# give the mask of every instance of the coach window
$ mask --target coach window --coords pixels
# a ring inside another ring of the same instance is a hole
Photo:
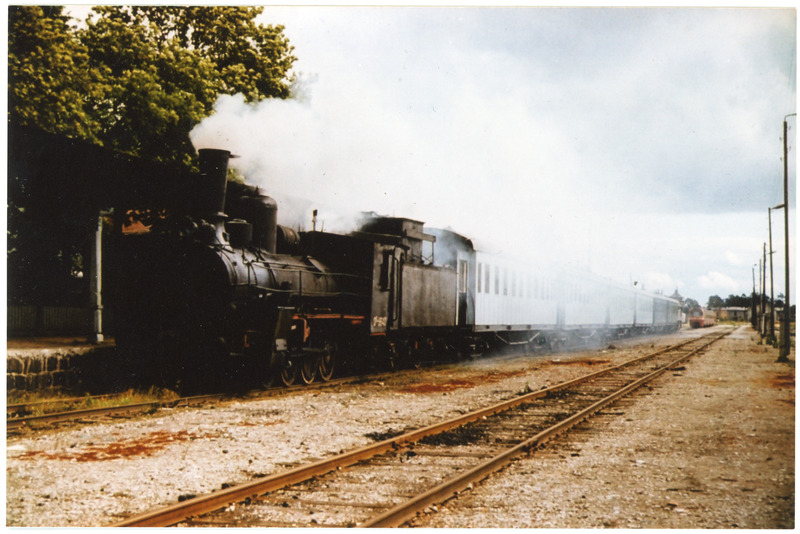
[[[500,290],[500,268],[496,266],[494,270],[495,274],[495,294],[499,296]]]
[[[482,263],[478,263],[477,268],[477,293],[481,293],[482,285]]]

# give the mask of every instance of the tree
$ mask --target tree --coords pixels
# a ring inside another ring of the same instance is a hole
[[[242,93],[248,101],[257,101],[267,97],[287,98],[291,95],[286,76],[296,58],[291,55],[292,48],[283,34],[283,26],[258,26],[254,20],[264,9],[258,8],[228,6],[206,7],[137,7],[130,8],[131,15],[138,24],[146,24],[152,32],[152,37],[161,47],[173,41],[182,48],[197,51],[212,62],[219,75],[219,79],[222,84],[221,92],[229,94]]]
[[[712,309],[718,309],[724,307],[724,302],[722,298],[717,295],[714,295],[709,297],[707,308]]]
[[[700,304],[695,300],[691,298],[687,298],[684,300],[684,304],[682,310],[683,312],[688,314],[691,309],[698,307],[700,307]]]
[[[10,6],[9,11],[9,49],[8,64],[9,88],[8,92],[9,118],[19,124],[34,125],[51,132],[98,142],[99,125],[92,120],[86,108],[88,102],[102,99],[104,95],[97,68],[91,65],[86,48],[79,40],[61,6]]]
[[[243,93],[248,101],[291,97],[293,49],[280,26],[263,26],[254,21],[263,8],[226,6],[179,7],[96,6],[83,29],[71,27],[61,7],[16,6],[10,8],[9,56],[10,88],[10,115],[20,123],[92,141],[104,146],[163,163],[191,164],[195,155],[189,139],[190,130],[211,112],[219,94]]]
[[[752,297],[745,294],[738,296],[731,294],[725,300],[724,306],[729,307],[742,307],[747,308],[752,305]]]

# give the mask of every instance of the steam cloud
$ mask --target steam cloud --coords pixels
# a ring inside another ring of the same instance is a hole
[[[475,98],[459,98],[436,110],[402,112],[375,97],[347,95],[329,89],[319,97],[288,100],[269,99],[256,104],[247,104],[241,95],[219,97],[214,113],[195,128],[190,136],[196,148],[224,148],[239,156],[230,162],[249,182],[259,186],[279,203],[279,223],[310,230],[312,209],[319,209],[318,230],[345,232],[353,229],[357,217],[365,211],[420,220],[430,227],[449,228],[473,239],[477,247],[487,252],[554,257],[565,252],[572,237],[565,239],[565,230],[581,223],[582,218],[561,208],[572,195],[566,155],[558,157],[561,145],[512,101],[480,103]],[[557,170],[551,162],[560,161]]]

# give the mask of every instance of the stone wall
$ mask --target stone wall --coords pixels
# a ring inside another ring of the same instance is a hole
[[[108,368],[113,366],[115,351],[114,346],[82,346],[76,347],[42,348],[32,349],[8,349],[7,354],[7,392],[17,391],[76,390],[97,388]]]

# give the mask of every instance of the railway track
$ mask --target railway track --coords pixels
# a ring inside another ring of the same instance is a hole
[[[63,403],[80,400],[85,402],[88,398],[79,398],[51,401],[42,401],[35,403],[24,403],[7,406],[7,432],[13,432],[28,426],[40,426],[68,422],[85,421],[96,418],[111,416],[120,416],[157,411],[162,408],[172,408],[186,406],[194,406],[210,402],[234,398],[261,398],[266,396],[279,395],[301,390],[305,391],[324,388],[352,382],[365,379],[362,377],[345,377],[328,381],[304,385],[297,385],[286,387],[276,387],[252,392],[236,397],[222,393],[218,393],[181,397],[173,399],[140,403],[98,407],[48,413],[37,415],[19,415],[27,412],[32,407],[38,404],[48,404]],[[99,395],[88,399],[113,399],[113,395]]]
[[[23,403],[7,404],[7,434],[14,434],[26,428],[38,429],[45,426],[63,423],[87,422],[104,417],[120,417],[152,412],[165,408],[172,408],[184,406],[195,406],[204,403],[234,398],[259,398],[290,393],[297,391],[306,391],[366,381],[381,380],[385,377],[394,376],[395,372],[378,372],[366,375],[348,375],[324,381],[307,384],[297,384],[289,386],[278,385],[237,395],[218,393],[182,397],[166,400],[100,406],[79,408],[72,410],[53,411],[34,415],[30,415],[34,410],[56,405],[87,405],[95,401],[105,401],[113,403],[114,399],[125,395],[115,394],[106,394],[66,398],[59,398]],[[425,368],[430,369],[445,368],[453,362],[433,362]],[[505,358],[529,357],[529,353],[512,353]]]
[[[72,422],[87,422],[93,419],[153,412],[163,408],[172,408],[186,406],[194,406],[210,402],[245,398],[254,399],[287,394],[298,391],[309,391],[369,380],[380,380],[386,373],[363,376],[347,376],[326,381],[288,386],[275,386],[262,390],[257,390],[238,395],[218,393],[181,397],[174,399],[86,408],[45,413],[37,415],[26,415],[38,406],[75,403],[74,404],[103,400],[112,401],[117,395],[112,394],[49,400],[7,405],[7,433],[13,433],[27,427],[38,428],[47,425]]]
[[[526,394],[456,418],[379,441],[371,445],[184,501],[121,521],[111,526],[257,526],[280,527],[316,526],[331,527],[399,527],[429,507],[445,501],[501,468],[519,455],[532,451],[673,367],[701,352],[731,330],[708,334],[548,388]]]
[[[154,401],[150,402],[99,407],[50,413],[39,415],[7,418],[6,427],[8,432],[16,431],[31,425],[43,425],[66,422],[71,422],[109,416],[120,416],[154,411],[166,407],[191,406],[222,399],[222,394],[211,394],[173,399],[164,401]]]
[[[28,402],[22,403],[6,404],[7,418],[25,417],[38,408],[46,408],[53,405],[63,405],[78,404],[95,401],[100,401],[113,400],[121,395],[116,394],[108,394],[104,395],[100,395],[77,397],[57,398]]]
[[[289,386],[278,385],[237,395],[218,393],[182,397],[165,400],[102,406],[50,412],[34,415],[28,415],[35,409],[54,405],[85,404],[97,401],[112,401],[120,394],[110,394],[47,400],[7,405],[7,433],[13,434],[25,428],[36,428],[61,423],[88,422],[94,419],[105,417],[125,416],[151,412],[164,408],[172,408],[184,406],[194,406],[209,402],[243,398],[254,399],[278,395],[289,394],[293,392],[315,390],[354,383],[379,380],[395,375],[394,372],[380,372],[366,375],[350,375],[310,384],[297,384]],[[453,362],[431,364],[428,369],[445,368]],[[519,353],[508,357],[520,357]]]

